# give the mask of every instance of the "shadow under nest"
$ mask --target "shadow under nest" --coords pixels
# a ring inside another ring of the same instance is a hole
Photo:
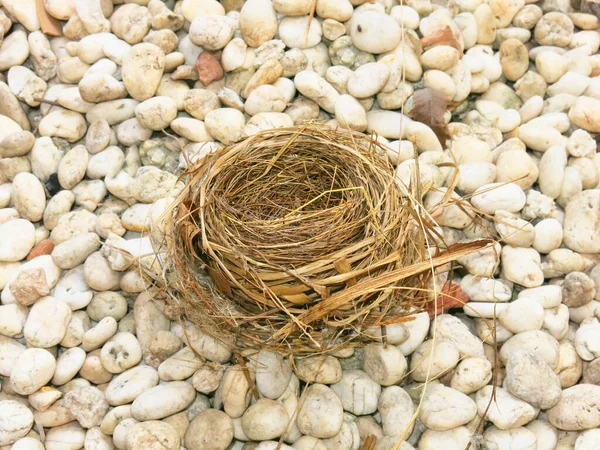
[[[267,130],[204,157],[184,174],[185,186],[170,208],[171,222],[166,236],[167,248],[165,279],[170,306],[212,336],[237,350],[269,348],[287,353],[317,353],[336,350],[385,336],[385,325],[408,320],[432,301],[435,269],[486,245],[484,241],[445,248],[432,220],[422,206],[418,190],[408,189],[396,180],[384,146],[368,135],[347,130],[334,130],[323,124],[311,123],[300,127]]]

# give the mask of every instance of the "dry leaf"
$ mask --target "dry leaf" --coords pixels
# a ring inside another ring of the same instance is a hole
[[[428,313],[431,319],[436,315],[442,314],[453,308],[462,307],[470,300],[469,296],[462,290],[458,284],[448,281],[443,286],[441,291],[436,299],[436,307],[431,303],[428,309]]]
[[[62,36],[62,27],[60,21],[50,15],[46,10],[44,4],[44,0],[36,0],[36,10],[41,29],[46,34],[52,36]]]
[[[446,94],[434,88],[426,87],[426,88],[416,91],[411,98],[411,108],[407,111],[407,115],[413,119],[429,126],[434,131],[443,147],[448,138],[447,125],[444,118],[448,105],[448,100]]]
[[[462,49],[460,43],[450,27],[446,26],[445,28],[434,33],[428,36],[424,37],[420,40],[423,50],[426,51],[434,47],[443,45],[452,47],[459,51],[462,58]]]

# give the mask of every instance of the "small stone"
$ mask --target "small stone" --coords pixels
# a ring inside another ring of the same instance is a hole
[[[548,419],[550,423],[561,430],[570,431],[580,431],[595,428],[600,425],[600,410],[598,406],[600,403],[600,386],[588,384],[580,384],[569,388],[563,391],[559,401],[554,407],[548,410]]]
[[[297,417],[297,426],[302,433],[317,438],[329,438],[333,437],[340,431],[343,421],[343,406],[337,395],[327,386],[320,384],[313,384],[306,389]]]
[[[144,392],[157,385],[159,381],[157,370],[149,366],[137,366],[122,373],[110,381],[105,391],[105,396],[108,402],[112,406],[117,406],[126,404],[132,402]]]
[[[505,385],[507,390],[512,394],[537,408],[546,409],[553,407],[559,400],[562,391],[560,381],[558,377],[541,357],[536,354],[525,351],[517,351],[511,355],[506,364],[506,374]]]
[[[10,284],[10,291],[17,302],[24,306],[29,306],[35,303],[37,300],[50,294],[50,287],[48,284],[44,270],[38,267],[38,268],[27,269],[19,271],[17,276]]]
[[[71,318],[71,310],[66,303],[51,297],[45,297],[35,303],[31,310],[24,328],[24,335],[29,345],[40,348],[49,348],[61,342],[65,335],[68,324]]]
[[[378,410],[381,417],[381,422],[384,434],[387,436],[397,435],[401,430],[406,430],[409,434],[412,430],[414,421],[413,416],[415,412],[415,407],[410,396],[405,390],[398,386],[391,386],[384,389],[379,397]]]
[[[265,0],[250,0],[245,3],[240,12],[239,21],[239,27],[242,37],[247,44],[252,47],[258,47],[274,37],[278,27],[278,23],[275,10],[271,1]]]
[[[124,332],[119,332],[112,337],[102,348],[101,355],[102,366],[111,373],[121,373],[139,363],[142,357],[142,349],[137,339],[132,333]]]
[[[32,394],[48,383],[53,377],[56,366],[56,361],[53,355],[45,349],[31,348],[21,353],[15,363],[15,366],[10,375],[10,382],[15,392],[22,395],[28,395]]]
[[[303,381],[309,383],[334,384],[339,382],[343,376],[342,368],[338,359],[329,355],[324,355],[322,356],[314,356],[300,359],[295,362],[295,374]]]
[[[378,54],[387,52],[392,50],[397,46],[400,41],[401,33],[400,27],[396,21],[391,17],[378,11],[366,11],[359,14],[355,14],[351,23],[351,27],[350,34],[354,45],[360,50],[370,53]]]
[[[424,397],[419,414],[419,418],[428,428],[439,431],[449,430],[465,424],[473,419],[478,411],[474,401],[464,394],[440,384],[435,384],[429,386]]]
[[[109,406],[104,397],[104,393],[95,387],[89,386],[69,391],[65,396],[65,404],[83,428],[91,428],[99,425],[107,412]]]
[[[38,244],[34,247],[31,250],[28,254],[26,259],[29,261],[39,256],[46,255],[50,255],[54,247],[54,245],[50,239],[44,239]]]
[[[126,447],[130,450],[179,450],[180,446],[180,437],[176,430],[173,426],[161,421],[153,420],[135,424],[131,430],[126,434]]]
[[[291,379],[292,375],[292,370],[289,364],[285,361],[281,355],[271,351],[261,350],[258,355],[256,362],[256,385],[260,393],[264,396],[271,399],[277,399],[283,394]],[[257,440],[272,439],[270,438],[261,438]]]
[[[208,449],[221,450],[225,450],[233,440],[234,432],[233,420],[221,411],[214,409],[208,409],[198,414],[191,422],[186,432],[184,441],[186,449],[191,450],[203,450]]]
[[[278,438],[286,431],[289,419],[288,415],[282,404],[270,399],[259,399],[256,403],[248,408],[242,417],[241,422],[242,429],[246,437],[252,440],[260,441]]]
[[[223,69],[218,59],[214,54],[204,50],[198,57],[195,64],[196,69],[198,70],[199,78],[203,85],[207,86],[214,81],[217,81],[222,79],[224,75]]]
[[[155,420],[159,420],[183,410],[192,403],[196,396],[196,392],[192,386],[188,383],[183,381],[177,381],[173,382],[168,382],[145,391],[134,400],[131,411],[133,417],[140,421]]]
[[[33,424],[34,417],[29,408],[19,402],[12,400],[4,400],[0,402],[0,446],[9,446],[21,438],[27,435]]]
[[[344,370],[341,380],[330,387],[337,395],[342,403],[344,410],[357,415],[373,414],[377,409],[378,402],[381,391],[381,387],[362,370]]]
[[[502,430],[508,430],[513,429],[528,423],[535,417],[536,411],[534,407],[509,393],[508,391],[502,388],[496,388],[494,393],[492,386],[486,386],[477,393],[476,397],[478,413],[482,416],[486,416],[487,420],[491,421],[495,426]],[[491,401],[491,406],[487,408]]]

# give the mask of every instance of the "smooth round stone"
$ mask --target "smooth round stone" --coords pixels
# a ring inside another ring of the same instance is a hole
[[[128,370],[120,374],[111,380],[105,391],[105,395],[107,400],[110,405],[115,406],[124,405],[132,402],[143,393],[148,390],[157,385],[159,381],[159,377],[157,371],[153,367],[141,365]]]
[[[472,420],[477,415],[477,407],[474,401],[466,395],[451,388],[446,387],[440,384],[435,384],[429,386],[423,400],[419,414],[419,418],[427,428],[439,431],[449,430],[465,424]]]
[[[550,423],[561,430],[570,431],[580,431],[595,428],[600,425],[600,409],[598,406],[600,403],[600,386],[589,384],[580,384],[568,388],[563,391],[559,401],[554,407],[548,410],[548,419]]]
[[[135,100],[142,101],[149,99],[156,93],[162,77],[165,65],[165,56],[163,51],[156,45],[147,43],[140,43],[132,47],[123,57],[122,72],[123,82],[130,96]]]
[[[471,441],[472,433],[467,427],[462,426],[451,430],[439,431],[428,429],[422,434],[419,440],[419,450],[437,450],[441,449],[450,450],[462,450],[466,448]]]
[[[502,388],[497,388],[494,397],[493,387],[488,385],[476,393],[476,398],[478,413],[483,416],[487,409],[487,419],[500,429],[505,430],[513,429],[528,423],[534,418],[537,412],[534,407],[522,400],[514,396],[509,392]],[[487,408],[491,400],[492,404],[488,410]]]
[[[313,47],[321,42],[322,32],[322,28],[320,22],[315,20],[310,21],[310,26],[308,29],[308,34],[306,37],[306,32],[309,22],[309,16],[298,16],[296,17],[284,17],[279,24],[279,30],[278,30],[280,38],[288,48],[298,48],[303,49]]]
[[[199,413],[190,423],[185,433],[184,443],[187,450],[204,450],[208,449],[221,450],[225,450],[234,438],[234,427],[233,420],[223,412],[215,409],[208,409]]]
[[[164,96],[158,96],[144,101],[137,106],[135,110],[135,114],[138,121],[145,128],[157,131],[167,128],[177,115],[177,104],[175,100],[170,97]]]
[[[427,340],[416,349],[411,358],[410,374],[415,381],[424,381],[431,377],[438,377],[451,370],[458,364],[460,357],[459,351],[453,343],[445,340]]]
[[[499,317],[500,323],[508,330],[515,334],[521,332],[541,329],[544,321],[544,309],[540,303],[524,299],[517,299],[510,303],[500,312]]]
[[[71,380],[79,371],[85,362],[86,354],[84,350],[79,347],[73,347],[75,348],[70,348],[61,353],[57,360],[55,373],[52,380],[52,384],[56,386],[60,386]]]
[[[30,395],[37,391],[51,380],[54,374],[56,366],[56,361],[53,355],[45,349],[31,348],[24,351],[17,359],[14,367],[10,375],[10,382],[15,392],[22,395]]]
[[[48,348],[58,344],[64,337],[66,333],[67,326],[71,318],[71,310],[66,303],[51,297],[44,297],[36,302],[32,307],[24,328],[24,335],[29,345],[40,348]]]
[[[472,204],[481,211],[488,214],[493,214],[498,210],[505,210],[511,212],[518,212],[525,206],[526,200],[526,196],[521,187],[514,183],[500,184],[502,183],[493,183],[488,185],[484,185],[475,192],[471,199]]]
[[[506,388],[510,393],[537,408],[546,409],[553,407],[559,400],[562,390],[559,378],[542,358],[536,354],[525,351],[517,351],[511,355],[506,364],[506,373],[505,384]]]
[[[576,330],[574,344],[578,354],[584,361],[591,361],[600,356],[600,323],[598,323],[597,319],[593,319],[593,321],[589,323],[583,323],[577,331]]]
[[[567,247],[574,251],[582,253],[593,253],[600,252],[600,232],[595,224],[600,220],[600,190],[593,189],[584,191],[570,199],[565,209],[564,228],[564,242]]]
[[[120,332],[115,335],[102,347],[101,354],[101,358],[102,364],[107,371],[117,374],[122,372],[138,364],[142,357],[142,349],[137,339],[132,333],[124,332]]]
[[[400,43],[401,33],[400,26],[393,18],[379,11],[365,11],[354,15],[351,22],[351,27],[350,34],[353,44],[360,50],[369,53],[378,54],[387,52],[393,50]]]
[[[196,45],[202,47],[206,50],[215,51],[224,48],[234,35],[235,30],[229,18],[222,15],[211,14],[198,17],[191,23],[189,31],[189,39]]]
[[[259,441],[273,439],[280,437],[285,431],[289,421],[289,417],[283,405],[280,403],[270,399],[259,399],[256,403],[248,408],[241,419],[241,425],[245,436],[254,441]]]
[[[182,411],[190,405],[194,400],[196,396],[196,392],[190,383],[182,381],[175,381],[156,386],[144,392],[136,398],[132,405],[131,413],[134,418],[141,421],[154,420],[159,420]]]
[[[517,448],[521,450],[538,450],[536,434],[524,427],[520,427],[509,430],[501,430],[495,426],[491,426],[483,433],[483,445],[488,448],[507,448],[505,449]]]
[[[23,172],[16,175],[13,180],[13,199],[15,207],[22,218],[36,223],[42,219],[46,205],[46,197],[43,185],[34,174]]]
[[[126,434],[126,445],[128,450],[179,450],[181,440],[177,431],[173,426],[161,421],[154,420],[135,424],[131,430]]]
[[[527,331],[513,336],[507,341],[503,345],[500,350],[499,355],[502,362],[506,364],[511,355],[516,352],[522,350],[537,354],[543,358],[553,371],[555,370],[559,361],[559,345],[558,341],[545,331]]]
[[[258,47],[275,36],[278,26],[276,12],[270,0],[250,0],[245,2],[240,12],[239,21],[239,28],[241,36],[248,45],[252,47]]]
[[[367,373],[361,370],[344,370],[341,380],[330,387],[337,395],[342,403],[344,410],[357,415],[373,414],[377,409],[378,400],[381,393],[381,386],[371,379]]]
[[[4,400],[0,402],[0,446],[9,446],[27,434],[33,425],[34,416],[30,409],[21,403],[13,400]]]
[[[62,450],[66,449],[69,450],[82,449],[84,444],[86,431],[78,422],[72,422],[64,425],[54,427],[49,430],[46,436],[45,444],[46,450]]]
[[[280,354],[265,350],[259,352],[256,363],[256,384],[259,391],[263,396],[272,399],[277,399],[283,394],[289,383],[292,377],[292,370],[289,364],[283,358]],[[262,440],[271,438],[262,438]]]
[[[359,67],[349,78],[347,87],[349,94],[357,98],[366,98],[375,95],[384,87],[388,80],[390,75],[389,69],[386,65],[378,63],[368,63]]]
[[[338,359],[329,355],[325,355],[321,356],[314,356],[300,359],[295,362],[295,373],[302,381],[306,382],[326,384],[333,384],[339,382],[343,374],[341,365]]]
[[[405,390],[398,386],[391,386],[384,389],[383,390],[378,403],[378,410],[381,417],[381,423],[384,434],[388,436],[392,436],[398,433],[398,430],[406,430],[410,433],[413,427],[413,415],[415,411],[415,407],[410,396]]]
[[[15,442],[11,448],[11,450],[45,450],[44,445],[38,439],[31,437],[25,437]]]
[[[29,252],[34,246],[36,241],[35,236],[35,227],[28,220],[22,219],[14,219],[0,225],[0,261],[7,262],[19,261],[25,258]]]
[[[392,345],[374,344],[369,344],[364,349],[364,354],[363,369],[374,381],[383,386],[389,386],[398,383],[405,375],[407,368],[407,361],[398,348]]]
[[[491,379],[492,375],[492,365],[487,359],[479,358],[466,358],[459,363],[454,372],[452,378],[450,387],[468,395],[473,393],[484,387]]]
[[[343,421],[343,407],[341,402],[337,395],[327,386],[320,384],[313,384],[305,391],[303,400],[299,409],[297,419],[297,426],[302,433],[313,437],[326,439],[333,437],[340,431]]]

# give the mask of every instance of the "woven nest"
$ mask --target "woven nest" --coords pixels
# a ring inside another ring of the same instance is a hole
[[[429,248],[427,244],[435,241],[433,224],[422,210],[420,203],[395,181],[393,167],[385,156],[387,150],[369,136],[346,130],[337,131],[319,123],[302,127],[267,130],[207,156],[187,171],[185,188],[174,203],[172,226],[168,237],[169,289],[173,303],[185,317],[213,336],[237,348],[268,348],[298,352],[318,352],[369,339],[369,328],[405,320],[406,316],[423,309],[432,298],[429,290],[434,268],[452,261],[465,253]]]

